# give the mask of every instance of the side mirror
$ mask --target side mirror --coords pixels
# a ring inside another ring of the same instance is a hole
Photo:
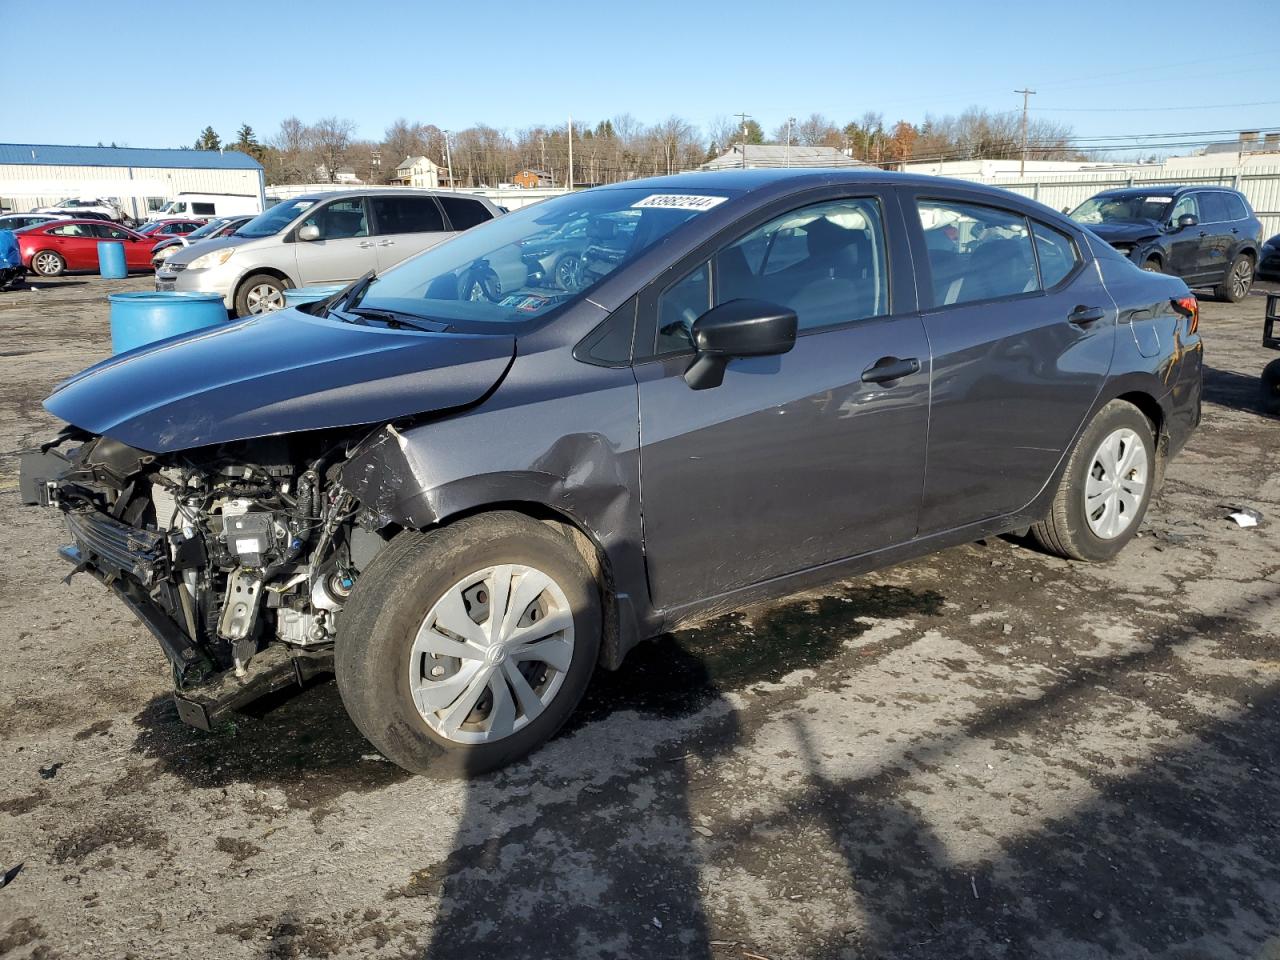
[[[1064,206],[1061,211],[1064,214],[1069,215],[1072,209],[1068,206]]]
[[[718,386],[722,383],[725,369],[731,358],[779,355],[789,352],[794,346],[797,333],[797,316],[791,309],[761,300],[736,299],[714,307],[699,317],[692,325],[692,336],[696,351],[695,359],[683,376],[691,389],[700,390]]]
[[[1181,229],[1198,226],[1198,218],[1192,214],[1184,214],[1178,218],[1176,226]]]
[[[297,239],[301,241],[316,241],[321,239],[321,235],[319,227],[313,224],[309,224],[301,227],[297,233]]]

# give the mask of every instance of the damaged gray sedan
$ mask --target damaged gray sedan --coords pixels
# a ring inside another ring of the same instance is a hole
[[[353,722],[387,757],[409,769],[490,770],[551,737],[575,708],[596,668],[619,669],[629,648],[691,619],[1005,531],[1030,530],[1045,548],[1079,560],[1111,560],[1135,533],[1166,466],[1200,421],[1201,366],[1197,303],[1179,279],[1143,272],[1066,218],[1032,201],[976,185],[883,173],[803,170],[681,175],[578,192],[511,213],[321,302],[160,342],[108,360],[59,385],[45,406],[69,426],[22,462],[23,499],[60,510],[71,536],[65,559],[105,583],[155,635],[172,666],[181,718],[203,728],[262,693],[332,669]]]

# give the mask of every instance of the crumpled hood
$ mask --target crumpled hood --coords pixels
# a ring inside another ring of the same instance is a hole
[[[87,369],[58,386],[43,405],[50,413],[78,427],[157,454],[212,444],[307,430],[379,423],[400,417],[458,407],[481,399],[505,374],[515,353],[514,336],[435,333],[352,324],[291,309],[199,331],[122,354]]]
[[[1149,219],[1139,221],[1116,221],[1085,225],[1090,230],[1102,239],[1109,243],[1124,242],[1135,242],[1139,240],[1159,235],[1162,227],[1156,222]]]

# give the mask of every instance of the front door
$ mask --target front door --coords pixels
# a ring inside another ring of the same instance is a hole
[[[1012,513],[1027,505],[1045,484],[1091,408],[1111,365],[1117,310],[1072,235],[1013,210],[931,195],[915,199],[918,222],[917,249],[928,270],[933,306],[925,310],[924,323],[933,356],[932,397],[926,478],[920,516],[920,534],[925,535]],[[926,243],[926,233],[945,223],[953,240],[948,249]]]
[[[313,225],[320,229],[320,238],[312,241],[295,240],[297,268],[303,285],[335,283],[350,281],[377,267],[376,241],[371,235],[364,198],[359,197],[336,200],[319,207],[307,216],[299,227]]]
[[[653,358],[635,365],[640,404],[642,517],[650,586],[655,606],[665,610],[909,539],[915,534],[923,476],[928,419],[928,347],[909,283],[891,286],[886,245],[903,243],[885,224],[897,224],[895,196],[850,198],[806,205],[774,219],[728,244],[674,282],[641,298],[640,329],[651,331],[645,346]],[[731,360],[721,386],[695,391],[682,378],[693,356],[689,327],[709,306],[740,298],[765,300],[791,307],[797,312],[800,336],[785,356]],[[880,376],[888,362],[903,361],[902,374],[892,379]]]
[[[1180,196],[1171,213],[1169,229],[1173,231],[1169,241],[1170,256],[1166,272],[1185,278],[1194,278],[1200,276],[1204,270],[1202,263],[1206,236],[1203,226],[1178,227],[1179,218],[1188,214],[1201,218],[1200,208],[1195,193],[1187,193]]]

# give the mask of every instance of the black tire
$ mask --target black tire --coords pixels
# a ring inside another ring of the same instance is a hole
[[[1260,380],[1260,400],[1263,411],[1269,415],[1280,416],[1280,358],[1270,362],[1263,370]]]
[[[554,736],[579,703],[597,663],[602,625],[599,586],[575,545],[549,525],[517,513],[502,511],[468,517],[431,532],[405,531],[396,536],[360,576],[340,618],[334,668],[343,703],[359,731],[389,759],[411,772],[448,775],[485,773],[513,761]],[[436,602],[463,579],[488,567],[508,563],[524,564],[546,573],[563,591],[573,617],[573,655],[559,688],[541,713],[507,736],[484,743],[466,744],[451,740],[433,729],[419,712],[410,689],[410,656],[417,631]]]
[[[283,307],[283,292],[291,287],[290,283],[270,274],[262,273],[251,275],[243,280],[237,289],[234,305],[236,317],[242,317],[270,312]],[[254,309],[260,301],[256,292],[265,287],[269,287],[275,290],[279,305],[271,310]]]
[[[1141,268],[1146,271],[1159,273],[1163,273],[1163,266],[1160,260],[1155,257],[1150,257],[1143,263]]]
[[[47,250],[41,250],[33,254],[31,261],[31,270],[35,275],[48,278],[55,277],[62,275],[66,268],[66,262],[60,255],[53,251]]]
[[[1248,295],[1254,281],[1254,262],[1252,257],[1247,254],[1238,254],[1232,261],[1221,283],[1213,288],[1214,298],[1220,301],[1236,303],[1242,302]]]
[[[1113,400],[1104,406],[1085,429],[1071,454],[1048,515],[1032,527],[1032,535],[1042,547],[1065,558],[1091,562],[1103,562],[1113,559],[1139,530],[1153,493],[1156,473],[1155,442],[1151,423],[1141,411],[1125,401]],[[1146,481],[1139,506],[1123,531],[1112,538],[1100,537],[1091,529],[1085,514],[1085,489],[1090,472],[1094,466],[1094,456],[1105,438],[1123,427],[1132,430],[1142,442],[1146,456]]]

